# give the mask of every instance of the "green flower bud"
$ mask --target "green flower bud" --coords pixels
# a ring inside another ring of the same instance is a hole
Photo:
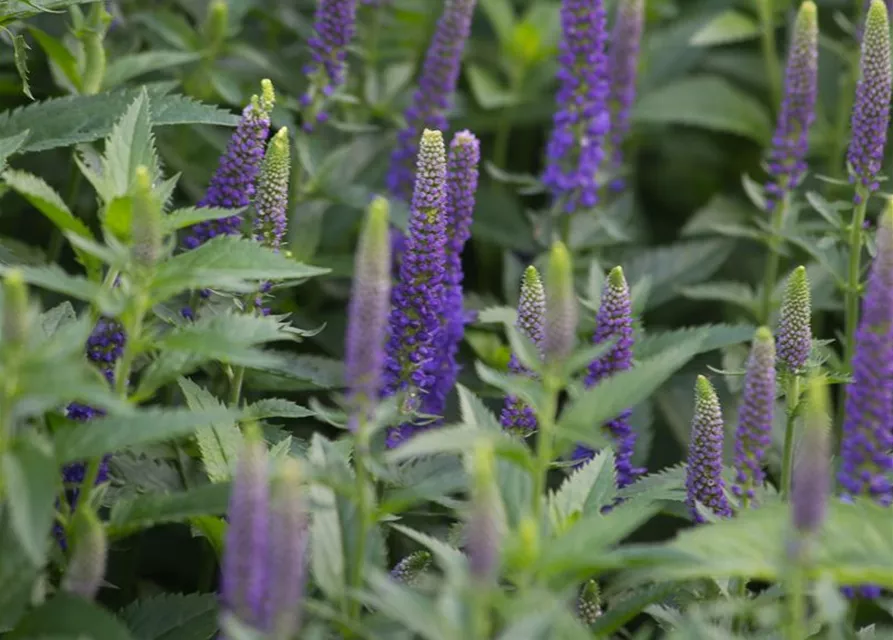
[[[27,288],[21,270],[14,269],[9,271],[4,279],[3,290],[2,339],[6,344],[23,344],[29,335],[32,323],[30,317],[31,313]]]
[[[86,599],[93,599],[99,590],[106,568],[107,542],[103,526],[93,511],[85,505],[80,505],[76,512],[73,525],[73,543],[70,559],[61,586],[62,590],[78,595]]]
[[[578,321],[577,303],[573,285],[573,271],[571,255],[563,243],[555,241],[551,250],[546,275],[546,311],[545,332],[543,349],[546,362],[553,363],[567,357],[574,348]]]
[[[161,206],[153,192],[151,176],[147,167],[139,166],[136,170],[132,196],[133,208],[131,224],[132,238],[131,254],[134,260],[139,266],[152,266],[160,260],[163,244],[163,223]]]

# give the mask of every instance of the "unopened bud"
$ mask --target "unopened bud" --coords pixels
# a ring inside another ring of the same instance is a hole
[[[106,570],[107,542],[103,526],[93,511],[84,504],[77,509],[74,520],[72,553],[61,586],[64,591],[92,600],[99,590]]]
[[[135,172],[135,179],[133,189],[133,208],[131,225],[132,235],[132,255],[135,262],[142,266],[152,266],[160,260],[163,243],[163,230],[161,206],[154,194],[152,187],[152,179],[147,167],[139,166]]]
[[[2,340],[8,344],[21,344],[27,340],[31,325],[28,292],[21,270],[13,269],[8,272],[3,283]]]

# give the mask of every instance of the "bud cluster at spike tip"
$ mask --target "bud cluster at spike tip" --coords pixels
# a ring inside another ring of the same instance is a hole
[[[549,256],[546,274],[546,300],[545,329],[543,343],[543,357],[548,366],[567,357],[575,346],[578,321],[578,313],[576,297],[573,284],[573,275],[572,258],[566,246],[557,240],[552,246]]]
[[[755,497],[755,490],[763,485],[765,477],[763,466],[770,446],[775,404],[775,350],[773,336],[768,328],[762,326],[756,332],[747,364],[743,390],[739,410],[735,444],[735,479],[732,489],[736,496],[750,500]]]
[[[299,628],[309,539],[307,511],[297,459],[286,458],[273,476],[266,448],[256,429],[248,429],[237,464],[227,514],[228,526],[226,534],[221,572],[222,608],[225,615],[237,618],[240,622],[274,638],[291,638]]]
[[[592,388],[607,377],[619,372],[629,370],[632,366],[633,331],[630,292],[621,267],[617,266],[607,276],[596,321],[593,343],[597,345],[613,340],[617,340],[607,353],[591,362],[584,383],[587,388]],[[632,483],[644,470],[632,466],[636,436],[630,425],[631,410],[627,409],[611,420],[605,423],[604,427],[611,435],[616,452],[615,464],[618,486],[622,488]],[[581,445],[573,452],[573,459],[578,461],[589,460],[595,452]]]
[[[607,61],[606,52],[606,16],[603,0],[563,0],[560,12],[562,35],[559,45],[557,107],[553,117],[553,127],[547,147],[543,182],[557,202],[562,202],[565,214],[596,206],[598,199],[597,173],[604,157],[603,144],[609,128]]]
[[[288,196],[291,162],[289,137],[287,128],[283,127],[273,137],[268,144],[261,168],[254,203],[255,210],[254,231],[255,239],[262,244],[275,250],[280,250],[287,230],[287,218]]]
[[[805,406],[803,420],[804,427],[793,470],[791,501],[792,505],[792,518],[795,529],[801,533],[810,534],[818,531],[825,519],[830,492],[831,471],[829,442],[830,434],[830,420],[828,392],[825,380],[813,377],[808,383],[805,395]]]
[[[418,584],[422,575],[432,566],[432,558],[431,553],[425,550],[419,550],[408,555],[398,562],[390,572],[391,577],[398,581],[411,587]]]
[[[389,212],[386,198],[376,198],[369,206],[357,249],[353,282],[348,311],[345,362],[345,378],[348,391],[351,416],[351,428],[355,430],[359,417],[364,413],[368,416],[369,411],[380,395],[384,368],[384,343],[386,339],[391,290],[391,267],[388,222]]]
[[[808,360],[812,345],[811,318],[811,300],[810,285],[805,267],[799,266],[792,273],[788,279],[779,317],[776,346],[778,361],[784,365],[788,372],[796,373],[803,370]]]
[[[587,626],[594,624],[603,613],[600,594],[600,589],[597,581],[593,579],[588,579],[581,588],[577,600],[577,614],[579,619]]]
[[[636,94],[636,86],[641,42],[644,20],[644,0],[623,0],[617,3],[616,17],[610,36],[608,47],[608,72],[610,76],[609,104],[610,108],[610,136],[611,152],[609,171],[614,176],[621,169],[623,162],[623,146],[630,129],[631,113]],[[610,186],[617,191],[623,188],[624,184],[623,178],[616,178]]]
[[[460,131],[452,138],[447,163],[447,180],[445,220],[447,235],[445,266],[443,313],[444,329],[441,335],[442,344],[438,351],[437,379],[428,399],[428,413],[442,415],[445,409],[447,396],[457,380],[460,369],[456,358],[464,333],[467,316],[463,306],[463,286],[462,253],[466,242],[470,236],[478,181],[478,166],[480,159],[480,147],[478,139],[468,131]]]
[[[344,84],[347,51],[356,31],[356,22],[357,0],[318,0],[314,21],[314,35],[308,41],[312,61],[304,69],[305,75],[311,79],[311,89],[301,98],[302,106],[307,107],[313,104],[315,93],[324,99],[329,97]],[[313,114],[315,122],[309,121],[304,124],[305,130],[310,130],[316,122],[323,122],[326,118],[324,112],[320,111]]]
[[[250,104],[246,107],[212,178],[205,194],[196,206],[203,207],[234,209],[246,207],[251,203],[255,193],[255,183],[264,155],[264,147],[270,130],[270,113],[275,101],[275,94],[270,80],[263,80],[262,85],[262,97],[253,96]],[[182,241],[186,249],[193,249],[218,235],[235,235],[241,232],[241,215],[235,215],[226,218],[204,221],[192,226]]]
[[[696,383],[694,413],[692,421],[686,480],[687,504],[694,521],[700,523],[705,521],[695,504],[701,504],[718,516],[731,516],[731,509],[724,492],[723,467],[722,455],[723,451],[724,427],[721,408],[715,390],[706,377],[699,375]]]
[[[816,5],[810,0],[805,0],[801,6],[796,20],[788,58],[783,99],[768,159],[768,171],[770,179],[766,186],[767,202],[770,210],[802,180],[807,168],[806,161],[809,129],[815,118],[818,75],[818,22]]]
[[[446,114],[451,107],[459,76],[462,54],[470,32],[472,19],[477,0],[445,0],[443,12],[438,20],[432,40],[426,54],[419,80],[419,85],[405,114],[406,126],[398,132],[396,145],[391,155],[387,183],[390,193],[401,200],[408,201],[413,189],[414,164],[419,147],[419,139],[424,129],[447,130]]]
[[[877,178],[882,166],[890,115],[891,87],[892,80],[889,21],[887,8],[882,0],[873,0],[868,10],[863,37],[860,67],[861,76],[857,87],[851,122],[851,136],[847,159],[852,168],[854,178],[864,190],[870,193],[880,187]]]
[[[523,276],[517,313],[516,328],[534,344],[541,353],[544,339],[544,324],[546,300],[543,286],[539,273],[533,265],[527,267]],[[535,413],[523,400],[512,395],[507,395],[500,417],[500,423],[505,429],[525,435],[536,429],[537,423]],[[509,364],[509,370],[516,374],[531,375],[530,371],[512,354]]]
[[[437,351],[440,341],[447,238],[445,214],[446,198],[446,153],[441,131],[425,130],[419,148],[418,167],[410,214],[408,241],[400,265],[397,282],[392,291],[385,373],[385,396],[404,391],[416,396],[424,404],[436,381],[437,367]],[[413,432],[413,424],[404,424],[390,430],[388,438],[389,446],[395,446]]]
[[[890,480],[890,472],[893,468],[893,431],[889,428],[893,411],[893,203],[888,203],[878,226],[877,237],[877,252],[871,267],[862,304],[862,313],[855,339],[855,349],[852,362],[852,381],[848,384],[840,454],[841,458],[838,480],[845,496],[871,495],[879,504],[890,505],[893,501],[893,487]]]

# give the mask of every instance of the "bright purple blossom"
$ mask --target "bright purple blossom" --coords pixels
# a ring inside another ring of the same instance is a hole
[[[566,213],[594,207],[598,200],[597,173],[604,157],[603,145],[609,130],[610,116],[608,106],[609,93],[606,50],[606,17],[603,0],[563,0],[561,8],[562,37],[559,46],[559,58],[557,106],[553,119],[553,128],[547,148],[547,159],[543,182]]]
[[[731,516],[731,509],[724,492],[723,467],[722,457],[723,451],[724,428],[721,408],[715,390],[705,376],[698,376],[695,392],[695,403],[687,465],[686,487],[689,510],[695,522],[702,523],[704,519],[696,505],[700,504],[719,516]]]
[[[419,149],[419,140],[424,129],[445,131],[448,127],[446,116],[451,107],[460,71],[461,58],[470,30],[476,0],[445,0],[445,5],[426,55],[419,80],[419,85],[405,114],[406,126],[397,134],[397,143],[391,156],[387,184],[392,195],[404,201],[408,201],[412,192],[415,160]]]
[[[811,0],[807,0],[801,5],[794,28],[788,59],[784,95],[768,160],[769,181],[766,186],[767,202],[771,210],[783,197],[800,183],[807,169],[806,159],[809,129],[814,120],[817,90],[818,40],[817,8]]]
[[[806,365],[811,351],[812,343],[811,320],[811,302],[810,285],[805,267],[801,266],[793,271],[787,282],[786,289],[780,313],[776,347],[779,362],[791,373],[801,372]]]
[[[882,166],[890,115],[891,89],[891,57],[888,12],[883,0],[873,0],[866,17],[860,66],[861,76],[857,88],[851,123],[851,138],[847,158],[853,173],[853,177],[864,191],[871,192],[877,189],[879,185],[877,178]],[[857,193],[857,200],[863,196]]]
[[[545,292],[539,273],[533,265],[527,267],[522,282],[516,324],[518,330],[532,342],[542,354],[542,347],[544,338]],[[500,417],[500,423],[505,429],[525,435],[534,431],[538,425],[534,411],[521,399],[512,395],[507,395]],[[509,364],[509,370],[516,374],[531,375],[530,371],[519,361],[516,355],[512,354]]]
[[[630,292],[621,267],[617,266],[607,276],[603,290],[600,307],[596,317],[596,327],[592,342],[597,345],[613,340],[617,341],[606,354],[590,363],[584,383],[587,388],[592,388],[606,378],[616,373],[629,370],[632,366],[633,333]],[[622,488],[632,483],[645,470],[632,466],[636,436],[630,425],[631,409],[627,409],[613,419],[605,423],[604,427],[611,435],[615,449],[615,464],[618,486]],[[595,453],[580,444],[573,454],[573,459],[581,462],[590,459]]]
[[[262,82],[263,94],[261,98],[254,96],[250,104],[244,109],[240,120],[205,194],[196,206],[232,209],[245,208],[251,203],[255,193],[255,184],[264,155],[264,147],[269,133],[271,112],[275,99],[272,85],[268,79]],[[218,235],[235,235],[241,233],[241,215],[201,222],[191,227],[182,242],[186,249],[193,249]]]
[[[770,447],[775,403],[775,351],[773,337],[769,329],[762,326],[756,333],[748,361],[739,412],[735,444],[735,480],[732,489],[736,496],[749,500],[754,499],[756,489],[762,487],[765,477],[763,467],[766,455]]]
[[[389,321],[389,337],[386,351],[385,396],[407,391],[409,398],[423,406],[434,387],[438,370],[437,352],[443,329],[441,321],[446,265],[446,153],[441,131],[425,130],[421,140],[406,250],[401,260],[398,281],[392,292],[392,306]],[[409,423],[390,430],[388,441],[390,446],[395,446],[412,433],[415,427]]]

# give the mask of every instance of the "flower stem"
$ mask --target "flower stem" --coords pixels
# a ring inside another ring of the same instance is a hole
[[[766,263],[761,304],[759,316],[759,324],[768,325],[773,307],[773,294],[775,289],[780,259],[779,251],[781,238],[781,232],[785,216],[790,204],[790,193],[786,192],[782,199],[775,207],[772,213],[771,226],[771,233],[768,244],[769,251]]]
[[[849,258],[847,288],[845,292],[845,341],[844,362],[850,363],[855,349],[855,337],[858,321],[858,317],[860,293],[861,259],[863,233],[863,228],[867,206],[868,194],[864,187],[858,186],[856,191],[859,202],[855,207],[850,229],[850,233],[848,245]]]
[[[359,415],[354,453],[355,483],[359,528],[355,542],[354,555],[354,563],[351,568],[349,584],[352,590],[358,590],[362,587],[366,545],[370,521],[370,512],[368,496],[369,490],[369,477],[366,460],[369,450],[369,439],[365,414]],[[348,612],[350,619],[355,621],[359,624],[361,611],[360,602],[356,597],[349,601]]]
[[[238,408],[241,398],[241,393],[243,385],[245,370],[245,366],[237,366],[235,369],[231,383],[230,392],[230,404],[234,407]]]
[[[778,109],[781,102],[782,81],[776,44],[773,19],[774,15],[772,0],[756,0],[757,8],[761,25],[762,49],[767,78],[770,85],[770,95],[772,99],[772,108],[773,112]]]
[[[538,422],[536,470],[534,489],[532,496],[533,501],[532,508],[534,520],[539,527],[542,511],[542,507],[545,497],[549,467],[551,466],[552,450],[552,442],[557,410],[558,392],[554,378],[547,371],[543,376],[546,396],[543,411],[537,415]]]
[[[789,498],[793,465],[793,451],[795,424],[800,393],[800,376],[792,375],[788,381],[785,390],[787,405],[785,437],[782,464],[782,473],[780,491],[783,499]]]
[[[788,580],[788,590],[787,599],[788,611],[785,640],[802,640],[807,637],[806,626],[805,580],[804,569],[800,563],[796,563],[791,569]]]

